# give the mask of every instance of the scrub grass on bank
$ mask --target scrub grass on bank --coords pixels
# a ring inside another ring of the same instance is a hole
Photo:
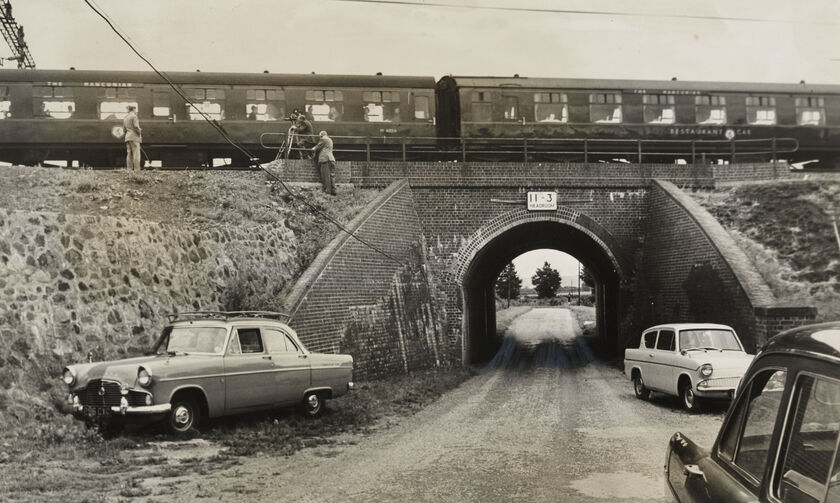
[[[814,305],[818,310],[818,321],[823,321],[840,319],[840,251],[834,232],[831,215],[840,212],[840,184],[832,181],[795,181],[743,184],[711,191],[697,191],[692,196],[722,223],[753,263],[781,304]]]
[[[331,446],[336,449],[363,441],[366,436],[388,427],[403,417],[412,415],[474,375],[465,368],[445,368],[419,371],[386,379],[360,382],[358,390],[328,402],[321,418],[305,418],[293,408],[208,421],[190,439],[182,440],[162,433],[159,428],[132,429],[108,441],[70,416],[55,409],[39,409],[36,420],[9,424],[1,417],[7,427],[0,448],[0,491],[6,501],[109,501],[153,495],[166,495],[167,484],[160,482],[203,475],[238,464],[243,456],[290,456],[304,447]]]

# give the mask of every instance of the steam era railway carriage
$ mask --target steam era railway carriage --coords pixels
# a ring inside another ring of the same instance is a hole
[[[202,112],[224,127],[231,137],[264,160],[272,159],[276,152],[263,147],[278,147],[290,124],[285,119],[295,108],[306,113],[317,131],[325,128],[334,139],[341,158],[362,158],[572,161],[620,160],[656,162],[779,159],[795,162],[817,160],[822,168],[840,168],[840,86],[801,84],[757,84],[668,81],[603,80],[445,76],[436,83],[432,77],[305,75],[175,72],[167,74]],[[30,165],[54,161],[94,166],[122,166],[124,153],[120,132],[126,105],[137,105],[143,133],[144,159],[165,166],[210,166],[224,159],[242,166],[250,161],[231,146],[159,76],[150,72],[113,72],[62,70],[0,70],[0,161]]]
[[[0,161],[27,164],[41,163],[47,160],[70,161],[93,166],[124,166],[125,151],[120,133],[127,105],[136,105],[142,129],[144,157],[171,166],[210,165],[214,159],[232,159],[232,163],[247,165],[248,159],[229,144],[157,74],[150,72],[126,72],[27,70],[0,70]],[[354,76],[172,72],[167,75],[203,113],[223,126],[230,136],[255,154],[274,159],[275,154],[260,147],[261,134],[268,132],[285,134],[290,124],[285,119],[295,109],[306,111],[315,128],[326,129],[332,136],[355,137],[395,136],[409,138],[434,138],[434,79],[430,77]],[[356,143],[359,139],[345,138],[344,142]]]

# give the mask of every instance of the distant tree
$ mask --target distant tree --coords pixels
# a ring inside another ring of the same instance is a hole
[[[522,282],[516,271],[515,267],[513,263],[509,263],[500,274],[496,281],[495,287],[497,295],[503,299],[507,299],[507,307],[510,307],[510,299],[519,299]]]
[[[595,280],[592,274],[585,266],[580,274],[580,278],[581,282],[591,289],[595,287]]]
[[[559,272],[555,269],[553,269],[549,263],[545,262],[543,267],[537,270],[532,279],[538,298],[553,298],[561,285],[561,278]]]

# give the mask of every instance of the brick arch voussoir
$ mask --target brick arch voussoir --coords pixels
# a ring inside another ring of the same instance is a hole
[[[518,208],[502,214],[487,222],[467,238],[457,257],[454,274],[457,284],[462,284],[468,269],[477,254],[491,241],[509,230],[523,224],[534,222],[555,222],[572,227],[584,233],[604,250],[621,278],[625,278],[628,264],[614,237],[600,224],[588,216],[570,208],[559,206],[555,212],[537,212],[529,211],[525,208]]]

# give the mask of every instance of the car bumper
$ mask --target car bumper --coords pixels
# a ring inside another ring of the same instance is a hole
[[[732,399],[740,381],[741,377],[714,377],[699,381],[695,387],[695,392],[698,397],[711,398]]]
[[[171,404],[167,403],[158,405],[142,406],[115,406],[96,408],[96,414],[109,413],[113,415],[117,415],[148,416],[166,414],[171,410]],[[74,404],[73,409],[74,415],[84,417],[90,417],[92,408]]]

